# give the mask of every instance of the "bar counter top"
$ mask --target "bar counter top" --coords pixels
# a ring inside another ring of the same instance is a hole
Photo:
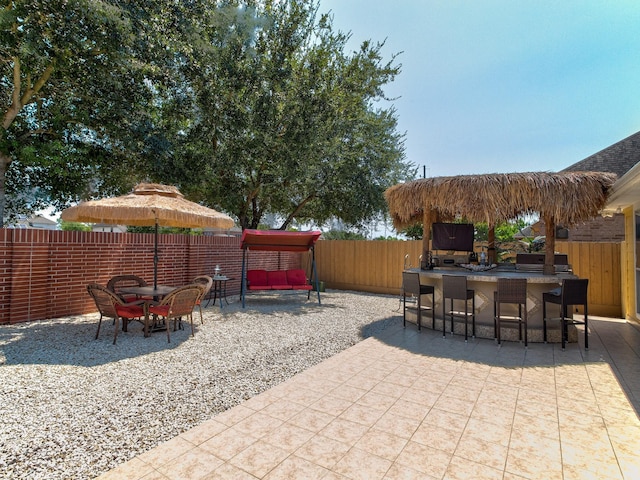
[[[561,284],[564,278],[578,278],[571,272],[559,272],[553,275],[545,275],[541,271],[525,270],[518,270],[513,266],[501,266],[483,271],[473,271],[460,266],[446,267],[436,267],[432,269],[426,269],[415,268],[409,269],[406,271],[417,272],[423,277],[428,278],[440,278],[444,275],[465,275],[469,281],[488,282],[497,282],[497,278],[526,278],[529,283],[551,284],[554,283]]]

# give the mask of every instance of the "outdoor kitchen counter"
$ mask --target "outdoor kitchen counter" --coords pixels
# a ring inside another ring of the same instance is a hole
[[[546,275],[538,271],[517,270],[513,267],[500,266],[486,271],[473,271],[460,267],[437,267],[431,270],[424,270],[417,268],[407,270],[420,273],[421,283],[435,286],[436,329],[441,331],[443,310],[442,299],[442,275],[467,276],[467,288],[475,290],[476,322],[476,336],[483,338],[494,338],[493,300],[498,278],[527,278],[527,302],[529,341],[533,342],[542,341],[542,294],[560,286],[564,278],[578,278],[570,272],[560,272],[554,275]],[[506,340],[517,340],[517,325],[503,325],[502,337]],[[506,314],[517,313],[517,306],[503,304],[501,308]],[[554,318],[559,315],[558,305],[549,304],[547,309]],[[549,331],[549,341],[559,341],[559,332],[555,329]],[[464,322],[456,322],[456,333],[463,331]],[[455,301],[454,304],[463,307],[462,301]],[[431,327],[430,322],[423,322],[423,326]],[[447,332],[450,326],[447,319]],[[557,327],[555,323],[551,327]]]

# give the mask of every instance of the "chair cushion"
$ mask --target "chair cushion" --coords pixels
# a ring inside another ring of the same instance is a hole
[[[267,277],[267,273],[266,270],[247,270],[247,280],[249,288],[256,287],[261,288],[259,287],[264,287],[269,285]]]
[[[291,288],[287,281],[286,271],[282,270],[277,270],[275,271],[268,271],[267,274],[268,284],[273,288],[271,289],[276,289]]]
[[[287,283],[293,286],[307,285],[307,279],[304,270],[300,269],[291,269],[286,271]]]
[[[116,305],[115,308],[116,312],[120,317],[129,318],[136,318],[144,316],[144,310],[141,306],[137,305],[125,306],[120,305]]]
[[[291,285],[287,284],[274,284],[269,287],[273,290],[291,290],[293,287]]]
[[[149,306],[149,312],[153,314],[163,316],[167,316],[169,312],[170,308],[170,305],[166,304],[167,305]]]

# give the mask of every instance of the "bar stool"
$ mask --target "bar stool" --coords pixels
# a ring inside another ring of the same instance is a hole
[[[506,323],[517,323],[519,331],[519,340],[522,341],[522,328],[524,325],[524,343],[525,349],[528,345],[527,324],[527,310],[526,306],[527,298],[527,279],[505,278],[498,278],[497,289],[494,293],[494,338],[497,338],[498,345],[501,345],[501,322]],[[503,315],[501,311],[501,304],[517,304],[518,308],[518,316]]]
[[[472,324],[472,337],[475,337],[475,291],[467,288],[467,280],[466,276],[442,275],[443,289],[443,324],[446,319],[446,299],[450,298],[450,309],[448,313],[451,319],[451,333],[454,334],[454,317],[464,317],[465,325],[465,343],[468,339],[468,320],[471,316]],[[454,310],[454,300],[464,300],[464,312]],[[472,300],[472,310],[468,313],[468,300]]]
[[[587,303],[588,279],[564,279],[560,291],[556,290],[543,293],[543,339],[546,344],[547,340],[547,320],[559,320],[561,327],[562,349],[565,350],[565,345],[568,340],[568,324],[576,325],[583,324],[585,332],[585,349],[588,349],[588,307]],[[582,305],[584,309],[584,321],[568,318],[568,306]],[[547,318],[546,307],[547,302],[560,305],[560,318]]]
[[[421,330],[421,318],[423,310],[430,310],[432,315],[432,329],[435,329],[435,288],[430,285],[425,285],[420,283],[419,273],[407,272],[403,272],[403,326],[406,326],[406,309],[414,307],[407,307],[407,295],[410,294],[417,298],[417,320],[418,330]],[[431,306],[422,305],[422,295],[431,295]]]

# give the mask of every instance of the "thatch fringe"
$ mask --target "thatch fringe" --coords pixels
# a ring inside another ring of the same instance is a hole
[[[616,174],[600,172],[529,172],[523,173],[469,175],[421,179],[390,187],[385,194],[394,226],[398,229],[423,221],[423,211],[433,211],[441,221],[450,220],[459,215],[472,222],[486,222],[491,225],[504,221],[515,219],[524,214],[537,214],[555,219],[556,224],[571,226],[596,216],[604,206],[611,187],[617,178]]]
[[[229,229],[233,227],[235,221],[227,215],[212,209],[187,200],[183,196],[176,187],[162,184],[138,184],[132,193],[122,196],[86,201],[62,211],[61,218],[66,221],[90,223],[119,224],[134,226],[153,226],[157,222],[162,226],[193,228],[212,228]]]

